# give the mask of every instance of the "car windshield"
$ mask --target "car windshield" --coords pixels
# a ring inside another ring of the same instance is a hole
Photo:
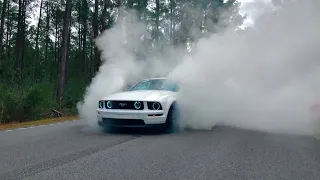
[[[178,85],[175,83],[166,79],[153,79],[149,80],[145,80],[141,81],[135,85],[133,87],[129,88],[129,91],[145,90],[164,90],[177,92],[178,90]]]

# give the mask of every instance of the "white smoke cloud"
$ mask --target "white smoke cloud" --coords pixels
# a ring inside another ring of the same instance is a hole
[[[84,97],[84,102],[78,105],[80,117],[87,119],[95,125],[97,103],[100,98],[120,90],[126,84],[142,78],[156,76],[169,72],[169,77],[181,81],[181,91],[178,96],[183,110],[182,126],[197,129],[209,129],[216,124],[221,124],[270,132],[310,134],[309,116],[308,111],[311,104],[320,99],[319,93],[320,85],[320,53],[319,49],[320,45],[320,23],[317,19],[320,14],[318,10],[320,6],[318,1],[287,1],[279,12],[260,16],[255,23],[255,28],[242,33],[236,33],[231,29],[218,35],[214,34],[207,38],[199,38],[190,55],[181,50],[173,49],[164,56],[153,55],[153,51],[143,53],[148,57],[148,61],[138,60],[133,51],[147,49],[138,38],[149,36],[144,25],[126,21],[115,25],[112,29],[105,32],[97,41],[97,45],[103,52],[102,56],[104,60],[99,72],[90,85]]]

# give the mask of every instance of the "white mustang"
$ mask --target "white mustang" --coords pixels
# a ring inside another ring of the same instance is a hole
[[[124,92],[119,92],[103,98],[99,102],[97,112],[98,124],[103,127],[151,127],[158,126],[163,127],[166,129],[171,129],[176,126],[178,108],[176,98],[176,94],[179,89],[177,84],[165,78],[153,78],[151,79],[142,80]]]

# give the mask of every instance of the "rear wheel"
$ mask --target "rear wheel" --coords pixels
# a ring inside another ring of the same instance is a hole
[[[179,130],[179,121],[180,113],[178,105],[175,103],[173,103],[170,108],[168,113],[165,126],[166,132],[170,133],[175,132]]]

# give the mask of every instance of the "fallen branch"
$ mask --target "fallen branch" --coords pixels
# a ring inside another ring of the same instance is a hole
[[[55,109],[52,109],[53,115],[55,117],[62,117],[62,113],[59,111]]]

